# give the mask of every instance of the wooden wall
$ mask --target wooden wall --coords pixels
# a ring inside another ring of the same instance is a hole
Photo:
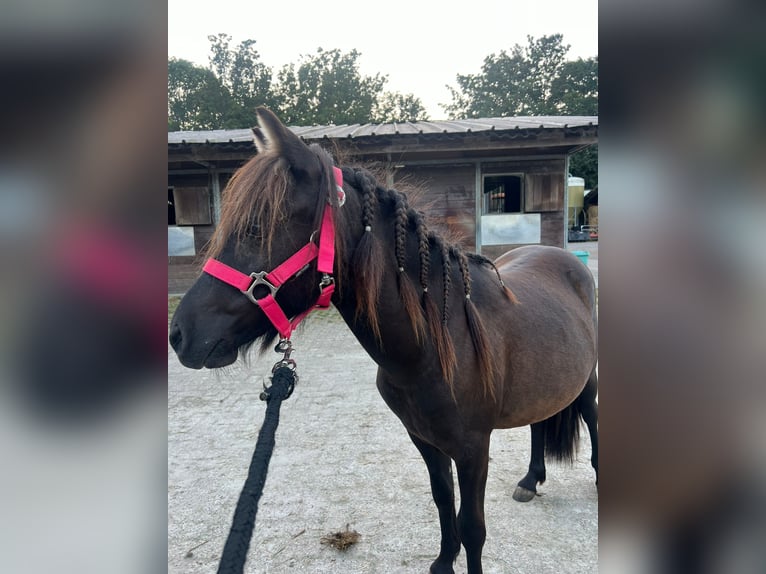
[[[471,251],[475,251],[475,234],[476,230],[475,207],[475,168],[472,163],[463,165],[411,166],[397,171],[394,184],[398,190],[402,181],[409,196],[414,196],[411,202],[413,206],[425,212],[429,217],[429,225],[454,241],[459,241],[463,247]],[[416,189],[410,190],[410,185]]]
[[[397,170],[393,185],[398,188],[400,183],[407,193],[416,197],[414,204],[429,215],[432,226],[445,228],[450,236],[460,241],[461,245],[468,250],[476,252],[476,163],[420,166],[409,166]],[[511,173],[524,174],[524,211],[530,213],[540,213],[541,234],[541,244],[563,247],[565,243],[564,214],[565,181],[564,176],[565,162],[563,158],[525,160],[521,159],[501,162],[481,162],[481,175]],[[494,257],[520,245],[481,246],[481,253],[489,257]]]

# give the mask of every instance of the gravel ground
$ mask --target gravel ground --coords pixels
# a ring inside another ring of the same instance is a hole
[[[293,338],[300,381],[293,396],[283,404],[274,452],[246,568],[247,573],[425,573],[439,550],[438,518],[430,494],[426,467],[397,417],[385,406],[374,385],[376,367],[334,310],[315,314]],[[181,574],[214,573],[265,411],[265,404],[258,399],[262,382],[278,355],[273,354],[216,372],[185,370],[168,346],[168,572]],[[529,451],[529,428],[493,432],[486,504],[487,539],[482,560],[486,573],[597,573],[598,502],[586,431],[575,466],[548,465],[548,481],[538,490],[543,494],[528,504],[517,503],[510,498],[516,484],[527,470]],[[322,537],[348,526],[362,535],[360,541],[344,553],[319,543]],[[466,572],[463,551],[456,562],[456,572]]]

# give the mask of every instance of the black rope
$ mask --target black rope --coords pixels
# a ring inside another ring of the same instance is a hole
[[[243,572],[249,546],[254,528],[258,505],[265,484],[270,460],[275,444],[275,434],[279,421],[279,414],[282,401],[288,398],[294,389],[296,378],[295,370],[287,366],[280,366],[274,370],[270,386],[261,394],[261,398],[267,401],[267,407],[263,424],[260,430],[246,480],[237,503],[229,534],[219,563],[218,574],[239,574]]]

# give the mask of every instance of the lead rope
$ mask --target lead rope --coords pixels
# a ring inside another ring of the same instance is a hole
[[[259,433],[254,453],[250,465],[247,478],[238,499],[231,526],[222,554],[217,572],[221,574],[243,574],[249,546],[254,528],[259,503],[265,484],[270,460],[275,444],[275,435],[279,422],[279,414],[282,401],[290,397],[298,380],[295,361],[291,359],[292,345],[289,340],[285,339],[276,344],[275,351],[285,356],[272,367],[271,385],[267,386],[264,382],[264,389],[259,398],[267,402],[265,417]]]

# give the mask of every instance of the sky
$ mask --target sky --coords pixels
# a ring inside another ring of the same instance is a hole
[[[528,34],[536,38],[560,32],[570,48],[566,59],[586,58],[598,55],[598,0],[535,0],[523,2],[488,0],[465,0],[458,2],[422,0],[386,0],[380,3],[343,0],[295,1],[219,0],[203,2],[199,0],[168,0],[168,56],[186,59],[203,66],[208,65],[209,47],[208,35],[226,33],[232,36],[232,48],[245,39],[254,39],[262,62],[276,73],[284,64],[300,62],[300,55],[312,55],[320,47],[326,50],[338,49],[345,53],[355,49],[362,55],[358,59],[361,75],[385,74],[388,78],[384,90],[419,96],[432,120],[447,119],[440,105],[452,102],[447,85],[457,87],[456,75],[479,73],[485,56],[512,48],[514,44],[526,45]]]

